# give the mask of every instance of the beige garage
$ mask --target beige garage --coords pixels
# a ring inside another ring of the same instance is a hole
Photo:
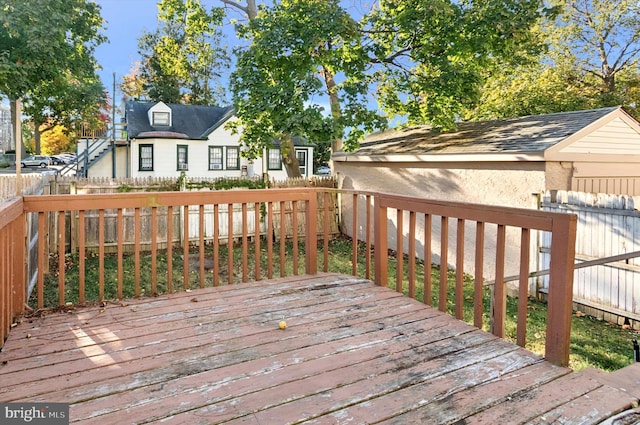
[[[635,195],[640,195],[640,124],[618,106],[592,110],[569,112],[491,121],[460,123],[456,131],[439,133],[426,126],[394,130],[369,136],[357,151],[350,153],[337,153],[333,155],[334,168],[342,188],[360,191],[379,191],[426,198],[537,209],[540,195],[545,190],[576,190]],[[508,264],[518,256],[518,235],[510,235],[509,240]],[[454,264],[455,229],[450,229],[449,258],[450,264]],[[474,232],[470,229],[465,234],[465,246],[474,247]],[[488,279],[492,278],[492,265],[489,260],[485,267]],[[465,271],[472,272],[474,266],[465,260]],[[351,214],[348,201],[343,210],[343,214]],[[486,249],[491,250],[492,237],[488,236]],[[389,216],[389,226],[394,227],[394,218]],[[531,264],[531,270],[537,270],[540,264]],[[360,205],[359,213],[364,221],[364,213]]]
[[[569,112],[491,121],[460,123],[456,131],[439,133],[426,126],[387,131],[369,136],[357,151],[350,153],[337,153],[333,155],[334,166],[344,188],[364,190],[379,190],[416,196],[524,207],[535,206],[534,195],[544,190],[558,189],[633,195],[640,195],[640,124],[619,106],[592,110]]]

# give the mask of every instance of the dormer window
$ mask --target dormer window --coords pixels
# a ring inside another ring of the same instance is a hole
[[[148,114],[149,124],[153,127],[172,127],[172,117],[171,115],[172,111],[169,106],[162,102],[158,102],[158,103],[154,105],[148,110]]]
[[[152,126],[170,126],[170,113],[168,112],[153,112],[152,115]]]

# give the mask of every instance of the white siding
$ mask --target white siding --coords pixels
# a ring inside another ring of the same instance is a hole
[[[88,173],[88,177],[95,178],[99,177],[108,178],[114,177],[112,173],[113,163],[112,152],[109,152],[98,160],[98,161],[89,168]],[[116,177],[121,177],[126,176],[127,170],[127,151],[126,147],[116,147]]]
[[[583,153],[607,155],[615,154],[626,155],[636,155],[640,154],[640,134],[620,118],[616,118],[609,123],[565,147],[558,152],[563,153]]]

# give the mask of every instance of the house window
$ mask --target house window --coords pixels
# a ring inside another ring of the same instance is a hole
[[[170,116],[169,112],[153,112],[152,115],[152,125],[155,126],[170,126]]]
[[[153,144],[140,144],[139,147],[139,171],[153,171]]]
[[[186,145],[178,145],[177,148],[177,170],[179,171],[183,171],[188,170],[188,146]]]
[[[209,170],[223,170],[223,148],[219,147],[209,146]]]
[[[269,148],[268,151],[268,169],[271,170],[281,170],[282,168],[282,163],[280,149],[278,148]]]
[[[236,170],[240,169],[239,151],[239,147],[226,147],[226,168],[230,170]]]

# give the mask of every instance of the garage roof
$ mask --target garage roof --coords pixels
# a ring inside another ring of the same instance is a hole
[[[559,151],[569,143],[573,142],[599,129],[615,120],[624,121],[623,125],[640,137],[640,125],[619,106],[598,109],[558,113],[498,120],[459,123],[456,131],[446,132],[437,132],[429,126],[420,126],[386,131],[368,136],[356,152],[334,154],[333,159],[339,161],[379,161],[408,160],[407,155],[413,156],[415,161],[426,156],[454,156],[481,155],[490,158],[501,156],[544,159],[545,151],[552,150]]]

